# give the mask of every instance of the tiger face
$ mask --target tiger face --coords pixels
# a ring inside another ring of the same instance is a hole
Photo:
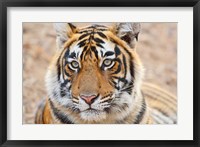
[[[142,66],[138,57],[135,51],[135,42],[137,39],[140,27],[139,23],[123,23],[112,26],[94,25],[83,27],[77,27],[71,24],[58,23],[55,26],[57,33],[57,38],[58,50],[48,71],[46,81],[50,99],[57,104],[58,109],[65,112],[69,116],[72,121],[79,123],[78,121],[99,123],[105,120],[112,119],[119,120],[128,115],[134,106],[135,97],[140,85]]]

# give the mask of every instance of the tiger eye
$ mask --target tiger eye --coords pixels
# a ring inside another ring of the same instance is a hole
[[[110,66],[112,64],[112,60],[111,59],[108,59],[104,60],[103,64],[106,66]]]
[[[73,68],[78,68],[79,67],[79,63],[77,61],[73,61],[72,60],[71,65]]]

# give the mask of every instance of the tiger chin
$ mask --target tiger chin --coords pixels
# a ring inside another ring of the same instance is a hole
[[[176,98],[169,93],[151,84],[142,84],[143,72],[143,66],[136,51],[136,45],[141,27],[139,23],[117,23],[108,25],[98,24],[93,24],[79,27],[75,24],[69,23],[55,23],[54,25],[57,36],[57,51],[51,62],[46,75],[46,84],[48,95],[40,104],[37,110],[35,120],[35,124],[172,124],[176,123]]]

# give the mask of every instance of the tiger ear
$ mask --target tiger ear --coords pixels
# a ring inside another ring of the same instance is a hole
[[[116,33],[118,36],[119,37],[123,40],[132,48],[134,48],[136,43],[137,40],[138,42],[138,36],[140,32],[141,27],[140,23],[118,23],[117,25],[116,23],[115,30],[116,28]]]
[[[57,48],[60,49],[61,49],[66,41],[75,33],[76,33],[77,27],[70,23],[54,23],[54,27],[56,31],[56,36]]]

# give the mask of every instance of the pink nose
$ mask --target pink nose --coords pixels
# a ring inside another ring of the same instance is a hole
[[[95,100],[97,97],[96,95],[92,95],[88,96],[84,95],[80,95],[81,98],[88,104],[92,104]]]

